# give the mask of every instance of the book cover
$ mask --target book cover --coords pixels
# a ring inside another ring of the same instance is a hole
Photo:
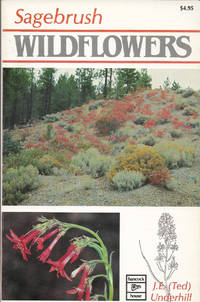
[[[200,88],[199,84],[200,68],[199,19],[200,1],[77,1],[43,1],[3,0],[2,5],[2,70],[1,117],[2,121],[1,138],[2,169],[1,254],[1,277],[2,301],[59,301],[63,300],[108,301],[187,301],[198,302],[200,298],[199,284],[200,194]]]

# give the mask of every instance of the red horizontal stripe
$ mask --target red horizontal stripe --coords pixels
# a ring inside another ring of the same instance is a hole
[[[166,32],[176,33],[174,32],[183,33],[200,33],[200,30],[124,30],[120,30],[102,29],[81,29],[77,30],[73,29],[3,29],[4,32],[150,32],[150,33],[155,32],[159,32],[161,33]]]
[[[3,60],[3,63],[96,63],[132,63],[130,64],[137,63],[141,64],[143,63],[150,64],[154,63],[152,64],[158,63],[163,64],[200,64],[200,61],[105,61],[80,61],[82,60],[78,61],[74,60],[73,61],[59,60],[60,61],[56,60]]]

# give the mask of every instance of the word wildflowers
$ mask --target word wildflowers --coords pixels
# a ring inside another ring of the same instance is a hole
[[[27,262],[32,255],[32,250],[35,246],[35,254],[40,253],[37,257],[38,260],[42,262],[50,265],[49,272],[56,273],[57,278],[61,277],[65,279],[69,282],[76,281],[76,277],[80,278],[78,284],[70,289],[64,291],[69,295],[76,295],[76,300],[99,300],[99,298],[106,300],[113,300],[114,291],[113,286],[113,277],[111,263],[111,258],[108,254],[107,249],[98,234],[86,227],[80,225],[63,222],[56,219],[48,219],[44,217],[38,218],[38,223],[29,231],[27,233],[20,236],[16,235],[12,229],[10,229],[10,234],[6,235],[7,239],[13,243],[13,248],[19,250],[24,260]],[[79,237],[73,237],[67,244],[62,256],[58,259],[54,259],[52,251],[54,250],[55,246],[59,244],[59,240],[65,238],[66,231],[74,228],[89,234],[89,237],[84,234]],[[101,277],[104,282],[104,293],[100,294],[95,294],[92,286],[94,279],[98,278]],[[87,248],[94,249],[97,255],[95,259],[80,259],[81,252]],[[95,274],[95,269],[97,265],[103,265],[104,267],[105,274]],[[79,259],[82,263],[78,267],[72,270],[70,269],[70,265]]]

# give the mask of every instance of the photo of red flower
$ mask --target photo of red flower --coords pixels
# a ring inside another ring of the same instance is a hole
[[[119,213],[18,213],[3,213],[3,264],[2,277],[3,300],[83,300],[87,301],[92,300],[119,300]]]

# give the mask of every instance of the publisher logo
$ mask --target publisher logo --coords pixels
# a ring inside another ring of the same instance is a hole
[[[137,301],[145,301],[147,292],[146,290],[147,286],[146,284],[147,280],[147,275],[126,275],[126,300]]]

